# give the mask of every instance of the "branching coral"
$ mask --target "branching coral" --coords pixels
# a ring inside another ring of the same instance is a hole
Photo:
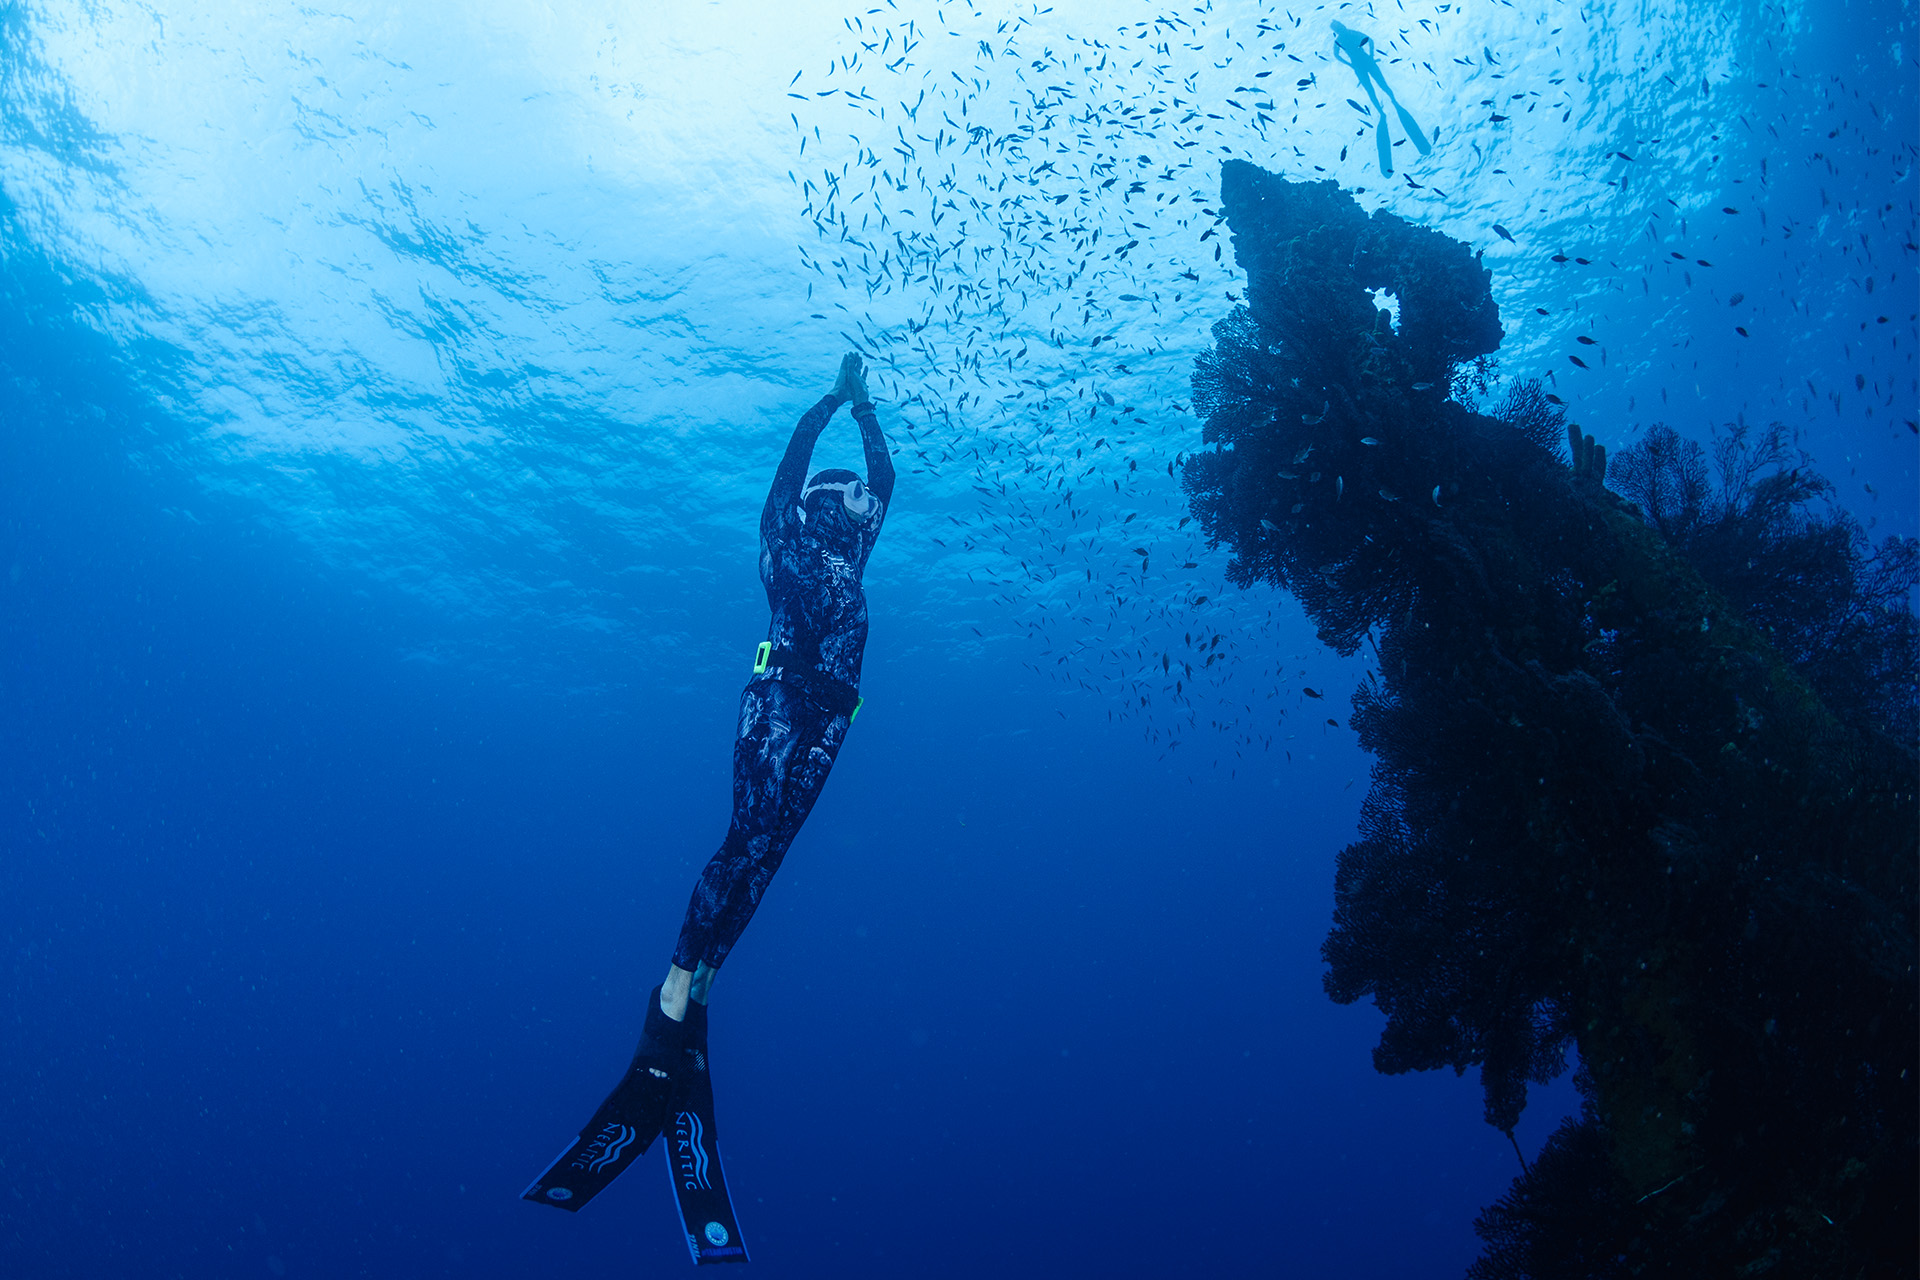
[[[1872,546],[1857,520],[1844,511],[1816,509],[1813,504],[1831,497],[1832,488],[1777,422],[1761,433],[1735,422],[1715,434],[1711,471],[1704,448],[1658,423],[1614,462],[1613,477],[1619,492],[1636,502],[1647,519],[1806,677],[1828,706],[1853,723],[1871,725],[1901,742],[1912,742],[1920,729],[1913,676],[1920,650],[1914,616],[1907,604],[1920,572],[1920,542],[1891,536]]]
[[[1553,451],[1567,426],[1537,386],[1520,383],[1491,417],[1448,400],[1451,373],[1501,341],[1487,273],[1465,247],[1386,213],[1366,214],[1331,183],[1295,184],[1236,161],[1223,170],[1223,195],[1249,300],[1218,324],[1193,379],[1209,449],[1189,461],[1183,482],[1201,527],[1233,551],[1232,579],[1277,583],[1297,593],[1329,644],[1348,654],[1372,633],[1381,669],[1356,695],[1353,725],[1377,762],[1357,841],[1340,855],[1326,987],[1340,1001],[1371,997],[1388,1017],[1374,1060],[1381,1070],[1479,1067],[1489,1122],[1511,1132],[1531,1082],[1550,1078],[1574,1045],[1590,1110],[1488,1216],[1484,1275],[1723,1274],[1741,1266],[1838,1277],[1910,1251],[1901,1226],[1915,1186],[1915,754],[1897,719],[1848,702],[1842,691],[1870,668],[1895,684],[1887,705],[1912,705],[1911,547],[1885,546],[1872,555],[1804,513],[1808,474],[1735,450],[1721,465],[1742,495],[1715,518],[1704,466],[1666,439],[1614,464],[1648,514],[1604,489],[1605,451],[1574,429],[1571,468]],[[1850,584],[1807,601],[1786,566],[1850,568]],[[1856,637],[1833,671],[1821,671],[1815,637]],[[1399,298],[1397,333],[1370,298],[1380,288]],[[1587,1271],[1551,1270],[1543,1260],[1583,1258]]]

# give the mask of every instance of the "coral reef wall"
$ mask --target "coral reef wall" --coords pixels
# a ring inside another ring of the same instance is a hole
[[[1324,640],[1344,654],[1371,640],[1379,670],[1356,694],[1353,725],[1376,761],[1358,840],[1340,854],[1334,926],[1324,946],[1328,992],[1339,1002],[1371,997],[1388,1017],[1374,1060],[1382,1072],[1478,1067],[1489,1123],[1511,1133],[1532,1081],[1545,1081],[1576,1051],[1585,1117],[1557,1135],[1480,1226],[1483,1276],[1774,1274],[1851,1276],[1914,1263],[1916,756],[1906,720],[1868,712],[1912,705],[1911,546],[1892,545],[1878,562],[1906,575],[1865,610],[1847,590],[1821,609],[1861,612],[1879,676],[1905,685],[1901,695],[1842,706],[1822,697],[1756,587],[1735,604],[1641,510],[1607,489],[1605,452],[1572,429],[1534,383],[1519,383],[1491,415],[1452,397],[1503,338],[1487,272],[1465,245],[1384,212],[1369,215],[1332,183],[1295,183],[1238,161],[1224,167],[1222,195],[1248,298],[1217,326],[1193,377],[1208,448],[1187,462],[1183,483],[1197,518],[1243,584],[1270,582],[1298,594]],[[1738,477],[1730,511],[1769,480]],[[1823,670],[1819,688],[1845,689],[1849,671]],[[1828,540],[1857,569],[1868,552]],[[1374,295],[1398,298],[1398,329]]]

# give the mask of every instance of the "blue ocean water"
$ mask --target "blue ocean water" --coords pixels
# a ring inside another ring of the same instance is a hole
[[[1320,986],[1335,853],[1351,838],[1370,769],[1344,720],[1370,654],[1335,659],[1285,595],[1228,586],[1168,470],[1200,443],[1186,378],[1244,281],[1212,218],[1223,157],[1341,185],[1485,250],[1507,330],[1502,371],[1552,379],[1581,425],[1615,448],[1661,420],[1702,441],[1720,423],[1785,421],[1874,534],[1915,532],[1914,6],[1470,3],[1388,8],[709,4],[643,15],[590,4],[398,7],[19,3],[2,10],[0,501],[0,932],[8,964],[0,1054],[0,1269],[29,1277],[655,1274],[688,1266],[665,1180],[650,1157],[576,1218],[517,1200],[624,1065],[695,876],[724,830],[736,696],[765,623],[754,523],[785,438],[851,344],[867,352],[902,483],[866,585],[873,613],[860,716],[823,798],[715,991],[713,1060],[728,1171],[760,1273],[780,1275],[1457,1276],[1478,1251],[1471,1221],[1519,1169],[1471,1077],[1375,1075],[1376,1011],[1330,1004]],[[1436,144],[1382,176],[1328,17],[1374,32],[1396,91]],[[1516,1137],[1529,1156],[1575,1100],[1565,1080],[1536,1092]],[[1194,632],[1223,640],[1178,689],[1162,654]],[[843,416],[818,461],[858,460]]]

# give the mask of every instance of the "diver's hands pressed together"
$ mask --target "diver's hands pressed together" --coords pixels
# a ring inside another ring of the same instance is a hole
[[[850,353],[843,357],[837,378],[830,393],[833,398],[842,403],[860,404],[870,402],[865,382],[863,361],[858,353]]]

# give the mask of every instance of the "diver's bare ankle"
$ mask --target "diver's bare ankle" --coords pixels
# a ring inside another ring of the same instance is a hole
[[[659,1003],[662,1013],[675,1022],[684,1021],[690,988],[693,978],[692,972],[673,965],[660,988]]]

